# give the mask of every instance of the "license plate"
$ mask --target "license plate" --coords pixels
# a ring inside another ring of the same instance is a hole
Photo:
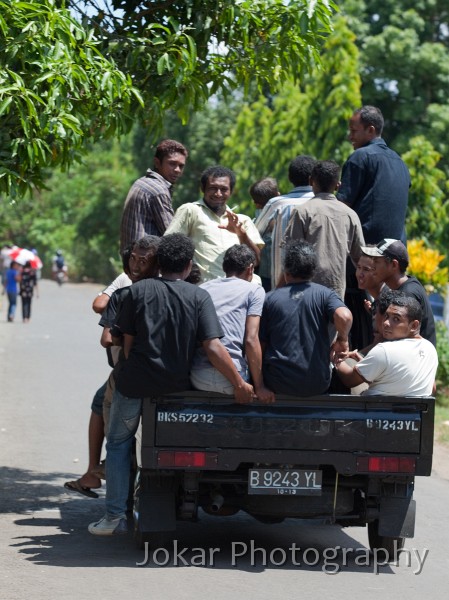
[[[282,469],[252,469],[249,471],[248,484],[248,494],[273,495],[320,495],[322,487],[322,471],[318,470]]]

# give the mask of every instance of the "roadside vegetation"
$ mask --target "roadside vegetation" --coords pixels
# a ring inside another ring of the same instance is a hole
[[[435,440],[449,446],[449,338],[447,329],[441,321],[437,323],[437,348],[439,360],[439,365],[437,373],[437,386],[436,403],[435,426]]]

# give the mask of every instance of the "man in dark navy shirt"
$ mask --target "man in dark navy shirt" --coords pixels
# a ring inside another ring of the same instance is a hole
[[[360,219],[366,244],[376,244],[385,238],[396,239],[406,242],[405,223],[410,177],[407,167],[398,154],[389,148],[381,136],[383,131],[384,121],[381,111],[373,106],[364,106],[354,112],[349,122],[349,138],[355,150],[343,166],[340,188],[336,197],[344,202],[356,212]],[[348,260],[345,302],[355,318],[351,332],[351,347],[363,347],[371,343],[371,320],[364,308],[364,292],[359,289],[352,264]]]
[[[359,216],[362,226],[366,244],[376,244],[383,238],[401,239],[405,243],[405,221],[410,183],[410,177],[407,167],[397,153],[390,149],[381,137],[384,123],[383,116],[378,108],[371,106],[365,106],[355,111],[349,122],[349,138],[355,150],[343,167],[341,185],[336,197],[351,207]]]

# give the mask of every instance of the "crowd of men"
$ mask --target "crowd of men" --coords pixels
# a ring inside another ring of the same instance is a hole
[[[124,208],[120,235],[125,274],[95,299],[94,310],[102,313],[102,344],[107,348],[119,348],[119,356],[112,360],[113,371],[108,381],[98,390],[91,408],[97,431],[106,424],[106,515],[88,528],[94,535],[110,535],[127,532],[126,511],[132,443],[138,425],[143,399],[190,388],[232,394],[238,403],[272,403],[282,394],[310,396],[332,392],[337,380],[347,389],[363,385],[367,394],[426,396],[433,393],[437,361],[434,320],[425,291],[416,279],[407,275],[408,257],[405,241],[405,220],[410,179],[405,163],[382,140],[383,118],[378,108],[366,106],[354,112],[349,124],[349,137],[355,150],[341,170],[333,160],[317,161],[308,156],[296,156],[288,167],[292,190],[281,196],[275,180],[266,176],[249,189],[257,209],[255,220],[234,212],[227,206],[237,182],[233,170],[222,166],[208,167],[201,176],[202,199],[182,205],[174,214],[171,199],[172,188],[184,170],[189,151],[177,141],[165,140],[157,147],[153,168],[131,186]],[[93,465],[99,462],[103,428],[90,452],[89,469],[79,480],[65,484],[70,489],[91,496],[101,484],[99,471]]]

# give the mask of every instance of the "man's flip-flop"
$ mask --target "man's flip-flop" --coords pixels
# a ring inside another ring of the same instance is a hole
[[[91,488],[82,486],[79,479],[77,480],[71,481],[64,483],[64,488],[65,488],[71,491],[74,491],[91,498],[99,498],[99,495],[91,490]]]

